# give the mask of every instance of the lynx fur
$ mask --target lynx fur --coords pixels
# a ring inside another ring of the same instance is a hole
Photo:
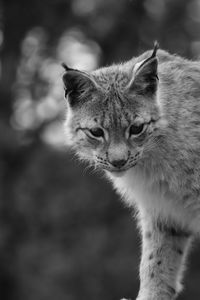
[[[90,73],[72,69],[64,65],[65,71],[63,78],[67,103],[67,110],[65,126],[67,144],[74,149],[81,159],[86,160],[96,168],[102,169],[117,191],[122,197],[123,201],[135,209],[142,240],[142,251],[140,267],[140,288],[137,300],[169,300],[176,299],[182,288],[182,280],[187,254],[194,236],[200,232],[200,63],[196,61],[191,61],[158,49],[156,44],[154,49],[134,58],[127,62],[99,69]]]

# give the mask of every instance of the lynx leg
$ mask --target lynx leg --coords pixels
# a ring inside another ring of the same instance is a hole
[[[184,264],[191,240],[189,232],[169,223],[164,222],[160,219],[154,219],[148,216],[141,221],[142,227],[142,255],[140,267],[140,291],[137,300],[175,300],[181,289],[181,282],[180,282],[184,268]]]

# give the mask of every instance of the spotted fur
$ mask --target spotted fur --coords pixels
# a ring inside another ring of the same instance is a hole
[[[149,51],[125,63],[100,69],[88,74],[67,68],[63,78],[65,86],[68,106],[65,126],[67,144],[74,148],[80,158],[86,160],[95,167],[103,169],[115,188],[129,206],[135,207],[139,226],[142,237],[142,254],[140,268],[140,290],[137,300],[168,300],[175,299],[182,288],[182,279],[186,257],[193,236],[200,232],[200,63],[184,59],[161,50],[154,49],[153,53]],[[104,130],[96,132],[103,136],[96,137],[91,135],[95,127]],[[139,134],[134,135],[130,134],[142,129]]]

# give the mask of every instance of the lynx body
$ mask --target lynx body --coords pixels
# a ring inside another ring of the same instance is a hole
[[[160,50],[155,46],[153,52],[149,51],[123,64],[115,65],[97,70],[90,74],[69,68],[64,65],[66,71],[63,78],[68,106],[65,126],[67,143],[76,151],[80,158],[86,160],[95,167],[103,169],[124,201],[135,209],[142,238],[142,254],[140,266],[140,290],[137,300],[168,300],[175,299],[181,290],[181,284],[187,253],[193,237],[200,231],[200,63],[187,60]]]

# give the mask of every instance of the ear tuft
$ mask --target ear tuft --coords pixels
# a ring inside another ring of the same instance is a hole
[[[156,57],[157,53],[158,48],[159,50],[159,45],[157,41],[155,41],[154,44],[154,48],[152,53],[151,58]]]
[[[79,70],[68,67],[65,63],[61,63],[61,65],[64,69],[66,72],[71,71],[77,71]]]
[[[68,71],[70,68],[64,63],[61,64],[65,71]]]

